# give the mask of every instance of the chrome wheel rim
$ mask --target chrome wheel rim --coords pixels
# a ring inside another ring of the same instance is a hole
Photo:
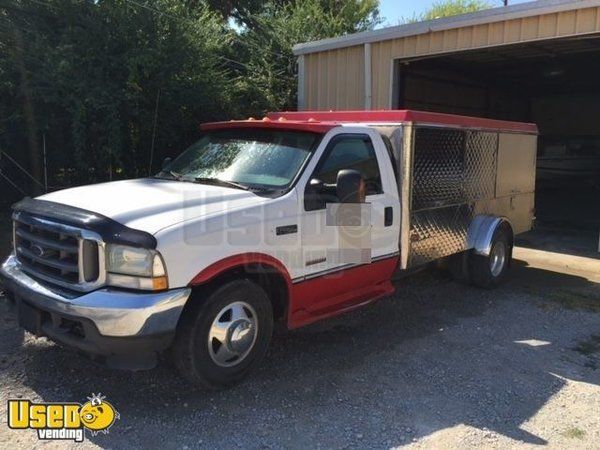
[[[222,367],[230,367],[239,364],[245,359],[252,349],[256,341],[258,330],[258,324],[257,315],[253,307],[245,302],[238,301],[230,304],[223,308],[217,315],[210,328],[208,336],[208,347],[209,353],[214,363]]]
[[[499,276],[503,269],[506,261],[506,250],[505,245],[501,242],[496,242],[492,248],[490,256],[490,266],[491,274],[495,277]]]

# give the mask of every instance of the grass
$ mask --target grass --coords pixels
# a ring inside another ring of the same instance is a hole
[[[582,440],[584,437],[586,433],[585,431],[580,429],[581,428],[574,427],[570,427],[561,433],[565,437],[573,439],[578,439]]]

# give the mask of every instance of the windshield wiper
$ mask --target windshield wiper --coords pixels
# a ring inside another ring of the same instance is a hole
[[[164,170],[159,173],[164,173],[169,175],[178,181],[182,181],[184,180],[184,176],[181,174],[177,172],[170,170]],[[166,179],[165,177],[161,176],[159,176],[160,174],[154,177],[155,178]]]
[[[223,180],[218,178],[210,177],[196,177],[194,181],[201,183],[212,184],[224,186],[231,187],[244,190],[250,190],[250,187],[242,184],[231,181]]]
[[[181,174],[177,172],[170,170],[167,172],[177,180],[180,181],[184,179],[184,176]]]

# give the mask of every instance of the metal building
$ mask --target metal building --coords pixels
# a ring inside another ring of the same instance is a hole
[[[294,51],[298,58],[298,101],[300,110],[395,109],[415,109],[519,121],[535,122],[540,128],[538,155],[538,184],[554,186],[577,179],[584,186],[600,186],[600,32],[600,0],[541,0],[440,19],[403,25],[296,45]],[[599,205],[590,219],[599,221]]]

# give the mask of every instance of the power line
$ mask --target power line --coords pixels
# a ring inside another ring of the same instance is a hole
[[[24,173],[31,179],[41,187],[44,188],[44,185],[39,181],[24,168],[16,161],[9,155],[5,152],[0,150],[0,155],[4,155],[6,157],[14,164]]]
[[[191,19],[180,17],[174,15],[134,0],[124,0],[129,4],[143,8],[151,12],[182,23],[195,24],[197,23]],[[286,56],[278,52],[264,48],[262,48],[257,44],[242,39],[239,35],[235,34],[235,42],[250,48],[258,50],[264,50],[279,58],[286,58]],[[213,55],[218,59],[225,62],[235,64],[248,70],[250,69],[248,64],[227,57],[222,55]],[[27,29],[19,26],[11,22],[12,27],[17,29],[22,32],[30,34],[34,36],[37,35],[36,30]],[[11,30],[2,31],[8,34]],[[30,74],[35,74],[35,72],[29,70]],[[36,3],[43,4],[40,1]],[[31,58],[30,61],[35,62]],[[29,55],[25,55],[26,58]]]
[[[158,9],[149,6],[138,2],[134,0],[124,0],[127,2],[140,7],[144,8],[157,14],[165,16],[177,21],[183,21],[192,24],[196,24],[193,20],[176,16]],[[256,49],[260,49],[259,47],[241,39],[236,33],[237,42]],[[230,62],[236,63],[242,66],[247,67],[246,65],[238,61],[233,60],[226,58],[222,56],[217,56],[220,58],[226,60]],[[270,50],[266,50],[272,54],[282,58],[286,57],[280,53]]]
[[[179,17],[144,4],[137,2],[133,0],[126,0],[127,3],[131,3],[140,7],[144,8],[148,10],[170,18],[176,20],[184,20],[190,23],[194,23],[191,20]]]
[[[183,22],[194,25],[197,23],[190,19],[175,16],[171,14],[138,2],[134,0],[125,0],[126,2],[143,8],[154,13],[167,17],[173,20]],[[217,58],[227,62],[236,64],[247,69],[248,67],[247,65],[239,61],[235,60],[219,55],[215,55]]]
[[[6,175],[0,170],[0,176],[2,176],[8,183],[22,194],[26,196],[28,195],[27,193],[20,188]]]

